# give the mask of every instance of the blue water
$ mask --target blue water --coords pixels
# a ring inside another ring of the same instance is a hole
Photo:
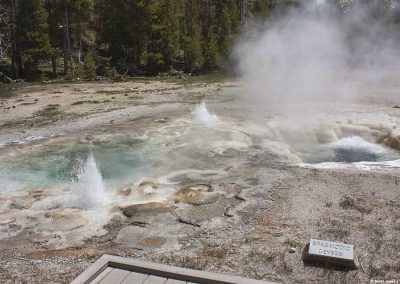
[[[21,155],[16,158],[5,161],[0,161],[0,191],[9,191],[22,190],[27,188],[44,187],[70,183],[76,181],[78,172],[82,168],[90,153],[93,153],[104,181],[109,183],[130,181],[148,166],[157,161],[149,143],[139,139],[133,139],[127,138],[108,141],[97,144],[76,143],[45,146],[38,152]]]

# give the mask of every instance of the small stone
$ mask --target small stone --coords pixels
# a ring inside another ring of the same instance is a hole
[[[124,196],[129,196],[131,194],[132,190],[132,188],[128,187],[126,187],[124,188],[120,190],[119,189],[119,194],[123,195]]]
[[[136,189],[139,194],[143,197],[144,197],[155,194],[156,191],[159,187],[159,183],[155,181],[143,181],[138,185]]]
[[[289,253],[294,253],[298,250],[297,249],[292,247],[293,248],[289,248]]]

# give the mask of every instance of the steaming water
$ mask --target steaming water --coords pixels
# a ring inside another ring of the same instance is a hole
[[[337,161],[342,162],[349,162],[372,161],[377,161],[384,157],[389,151],[382,146],[368,142],[358,136],[354,136],[352,137],[346,137],[337,141],[328,144],[327,147],[333,150],[335,154]]]
[[[206,126],[213,126],[219,123],[219,118],[215,115],[210,113],[207,108],[205,101],[202,101],[202,103],[196,106],[194,111],[193,112],[193,119],[196,124]]]
[[[90,153],[85,165],[78,174],[78,180],[77,184],[80,194],[80,199],[81,205],[85,208],[89,208],[96,207],[104,205],[108,202],[108,198],[100,171],[98,167],[93,153]]]
[[[309,145],[303,148],[302,161],[312,164],[327,163],[325,162],[334,163],[345,163],[368,162],[381,162],[385,161],[396,160],[400,158],[399,153],[382,145],[369,142],[358,136],[349,136],[330,143],[324,144]]]
[[[221,121],[207,110],[207,105],[203,101],[189,115],[162,123],[143,121],[116,127],[110,132],[95,132],[83,135],[79,134],[52,138],[30,144],[8,146],[0,150],[0,242],[1,240],[1,222],[17,216],[31,216],[35,218],[38,232],[47,232],[62,231],[64,236],[70,240],[79,240],[98,233],[116,212],[111,209],[135,204],[153,202],[173,202],[175,192],[188,183],[206,183],[231,175],[230,168],[239,170],[242,164],[272,162],[286,163],[293,165],[304,161],[310,163],[299,166],[332,168],[349,167],[365,170],[391,169],[400,167],[400,161],[388,161],[399,159],[398,153],[362,139],[361,136],[349,136],[327,144],[319,144],[310,138],[311,143],[304,142],[303,137],[290,127],[291,123],[274,124],[264,120],[250,118],[248,113],[244,114],[245,118],[226,117]],[[17,223],[23,227],[33,220],[20,218]],[[304,136],[316,134],[311,131],[300,129]]]

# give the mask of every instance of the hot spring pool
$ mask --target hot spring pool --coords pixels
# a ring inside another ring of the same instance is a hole
[[[327,143],[319,143],[310,130],[305,139],[292,131],[288,137],[281,127],[273,127],[267,121],[217,116],[208,112],[205,104],[200,104],[192,115],[163,121],[148,121],[129,123],[105,131],[99,130],[88,133],[79,133],[50,138],[23,145],[11,145],[0,149],[0,238],[32,230],[47,238],[56,232],[63,237],[55,245],[78,242],[86,237],[104,233],[103,227],[120,208],[134,204],[154,202],[187,206],[176,201],[178,191],[189,184],[207,184],[229,175],[232,169],[240,169],[241,164],[274,163],[312,167],[337,168],[361,164],[369,169],[400,168],[400,163],[392,161],[399,159],[399,152],[354,135],[346,136]],[[11,232],[7,228],[8,222],[14,222],[23,229],[19,232]]]

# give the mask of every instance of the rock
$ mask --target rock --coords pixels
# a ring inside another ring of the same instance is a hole
[[[131,194],[132,190],[132,188],[130,187],[126,187],[124,188],[120,190],[119,189],[119,194],[125,196],[129,196]]]
[[[17,220],[15,218],[11,218],[11,219],[2,220],[0,221],[0,225],[6,225],[14,222]]]
[[[204,194],[200,191],[198,191],[189,187],[181,189],[180,190],[176,192],[174,196],[175,198],[175,202],[180,203],[197,204],[204,198]]]
[[[39,228],[43,230],[53,231],[57,230],[58,231],[68,231],[79,228],[83,227],[89,224],[89,220],[84,217],[79,210],[75,209],[65,208],[55,210],[51,211],[44,214],[45,219],[41,220],[39,224]]]
[[[387,137],[383,140],[383,144],[394,149],[399,150],[400,150],[400,130],[396,129],[390,133],[388,137]]]
[[[210,194],[213,190],[211,186],[207,184],[198,184],[196,185],[188,186],[179,190],[174,194],[175,202],[180,203],[185,203],[195,205],[202,205],[211,203],[215,202],[219,195],[217,194]]]
[[[138,190],[141,194],[148,195],[152,194],[159,188],[159,184],[157,182],[153,181],[142,181],[138,186]]]
[[[124,218],[126,217],[124,217],[119,214],[116,214],[112,216],[109,222],[109,223],[114,224],[123,224],[124,222]]]
[[[234,217],[234,213],[232,211],[232,207],[228,206],[225,211],[224,215],[228,217]]]
[[[150,186],[155,189],[156,189],[160,186],[159,185],[157,182],[153,181],[144,181],[142,182],[138,185],[139,187]]]
[[[162,123],[166,123],[170,121],[170,118],[166,117],[158,119],[153,120],[155,121],[154,122]]]
[[[121,208],[122,211],[125,216],[130,217],[134,216],[141,213],[162,213],[167,212],[173,209],[174,207],[169,204],[165,203],[155,202],[149,202],[151,203],[140,204],[136,204]]]
[[[167,241],[166,238],[161,237],[157,236],[152,236],[144,238],[140,241],[139,241],[138,245],[142,247],[154,248],[158,248],[161,247],[166,244]]]
[[[36,188],[34,189],[33,189],[29,192],[29,196],[33,198],[35,202],[41,200],[46,197],[50,195],[43,190],[45,189]]]
[[[297,249],[292,247],[293,248],[289,248],[289,253],[294,253],[298,250]]]

